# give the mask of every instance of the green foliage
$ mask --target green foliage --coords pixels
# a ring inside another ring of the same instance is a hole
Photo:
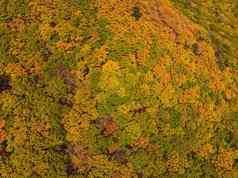
[[[158,39],[156,35],[154,34],[153,33],[152,39],[152,43],[150,53],[150,65],[154,66],[158,61],[161,55],[162,51],[159,47],[158,44]]]
[[[179,112],[175,109],[173,108],[171,111],[170,118],[171,122],[171,126],[174,128],[178,127],[180,122],[181,116],[180,112]]]
[[[0,13],[0,20],[3,20],[18,16],[18,15],[22,16],[26,15],[28,10],[27,6],[29,2],[27,1],[29,0],[18,0],[20,1],[16,0],[10,1],[6,0],[2,0],[0,3],[0,8],[1,6]]]
[[[212,43],[213,48],[215,49],[217,58],[217,62],[221,69],[223,69],[227,67],[231,67],[237,69],[237,59],[236,61],[237,51],[238,48],[237,43],[238,35],[236,30],[237,28],[237,4],[232,1],[209,1],[208,3],[204,3],[201,1],[196,1],[176,0],[172,0],[173,3],[180,8],[182,12],[194,21],[205,27],[209,32],[209,39]]]

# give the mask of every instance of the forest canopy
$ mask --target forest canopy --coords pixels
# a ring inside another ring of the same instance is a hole
[[[0,0],[0,178],[167,178],[238,178],[238,1],[229,0],[66,0]]]

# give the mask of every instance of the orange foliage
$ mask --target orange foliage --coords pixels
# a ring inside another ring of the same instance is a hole
[[[67,50],[71,50],[73,48],[73,44],[60,41],[57,43],[57,48],[60,48],[67,51]]]
[[[6,66],[6,70],[8,74],[9,73],[12,77],[19,77],[25,75],[26,73],[24,69],[21,65],[17,64],[9,64]]]
[[[214,152],[213,146],[211,144],[207,143],[207,144],[202,145],[198,151],[198,154],[202,157],[206,159],[208,159],[208,156],[212,153]]]
[[[234,152],[230,150],[222,149],[221,149],[218,154],[213,161],[214,164],[217,170],[220,174],[222,174],[227,171],[231,171],[233,170],[234,162]]]
[[[5,124],[5,120],[0,120],[0,144],[4,141],[5,141],[7,134],[5,130],[4,129]]]
[[[182,103],[196,103],[200,95],[200,89],[197,85],[196,87],[191,88],[184,91],[183,95],[179,98],[179,102]]]

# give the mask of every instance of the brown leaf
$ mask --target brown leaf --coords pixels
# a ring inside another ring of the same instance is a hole
[[[71,158],[71,162],[72,164],[70,170],[72,170],[78,172],[87,172],[91,167],[90,162],[89,164],[90,157],[89,153],[83,148],[79,145],[74,145],[76,146],[69,146],[69,154]]]
[[[59,100],[59,104],[63,105],[61,106],[66,106],[72,108],[73,104],[72,101],[65,97],[60,97]]]
[[[66,172],[68,176],[72,175],[76,175],[77,173],[77,168],[75,168],[75,166],[71,164],[68,164],[66,167]]]
[[[4,148],[0,145],[0,155],[1,157],[8,156],[8,154]]]
[[[102,134],[105,136],[109,136],[113,134],[117,129],[118,128],[115,122],[110,118],[111,119],[107,119],[103,120],[102,125],[103,131],[102,129]]]
[[[2,75],[0,77],[0,92],[5,91],[3,90],[7,90],[11,88],[10,83],[10,78],[8,76]]]
[[[123,164],[126,164],[128,162],[126,158],[125,153],[123,150],[118,150],[114,152],[113,155],[116,160]]]
[[[66,144],[61,144],[63,145],[59,145],[55,146],[53,150],[57,152],[66,153],[68,148]]]
[[[115,143],[110,146],[109,147],[107,151],[108,151],[108,154],[113,155],[114,152],[117,152],[115,151],[119,149],[119,144]]]
[[[143,178],[143,173],[139,173],[137,174],[138,178]]]

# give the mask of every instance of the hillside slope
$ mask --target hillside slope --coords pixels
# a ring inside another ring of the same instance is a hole
[[[198,16],[189,6],[185,6],[185,1],[167,0],[109,0],[20,0],[0,0],[0,178],[103,178],[211,178],[238,178],[238,103],[237,42],[236,12],[222,28],[222,22],[213,22],[213,29],[207,22],[214,17],[207,8],[206,3],[190,6],[208,12]],[[222,7],[219,2],[211,1],[215,5]],[[234,2],[234,9],[237,13],[237,8]]]
[[[186,1],[188,0],[172,0],[173,3],[186,15],[192,20],[197,23],[205,27],[209,33],[208,37],[211,39],[211,44],[216,52],[217,62],[220,68],[223,69],[226,67],[231,67],[237,70],[238,66],[238,57],[237,59],[238,53],[238,2],[231,0],[221,0],[223,1],[215,0],[210,0],[206,1],[200,0],[193,1],[195,0]]]

